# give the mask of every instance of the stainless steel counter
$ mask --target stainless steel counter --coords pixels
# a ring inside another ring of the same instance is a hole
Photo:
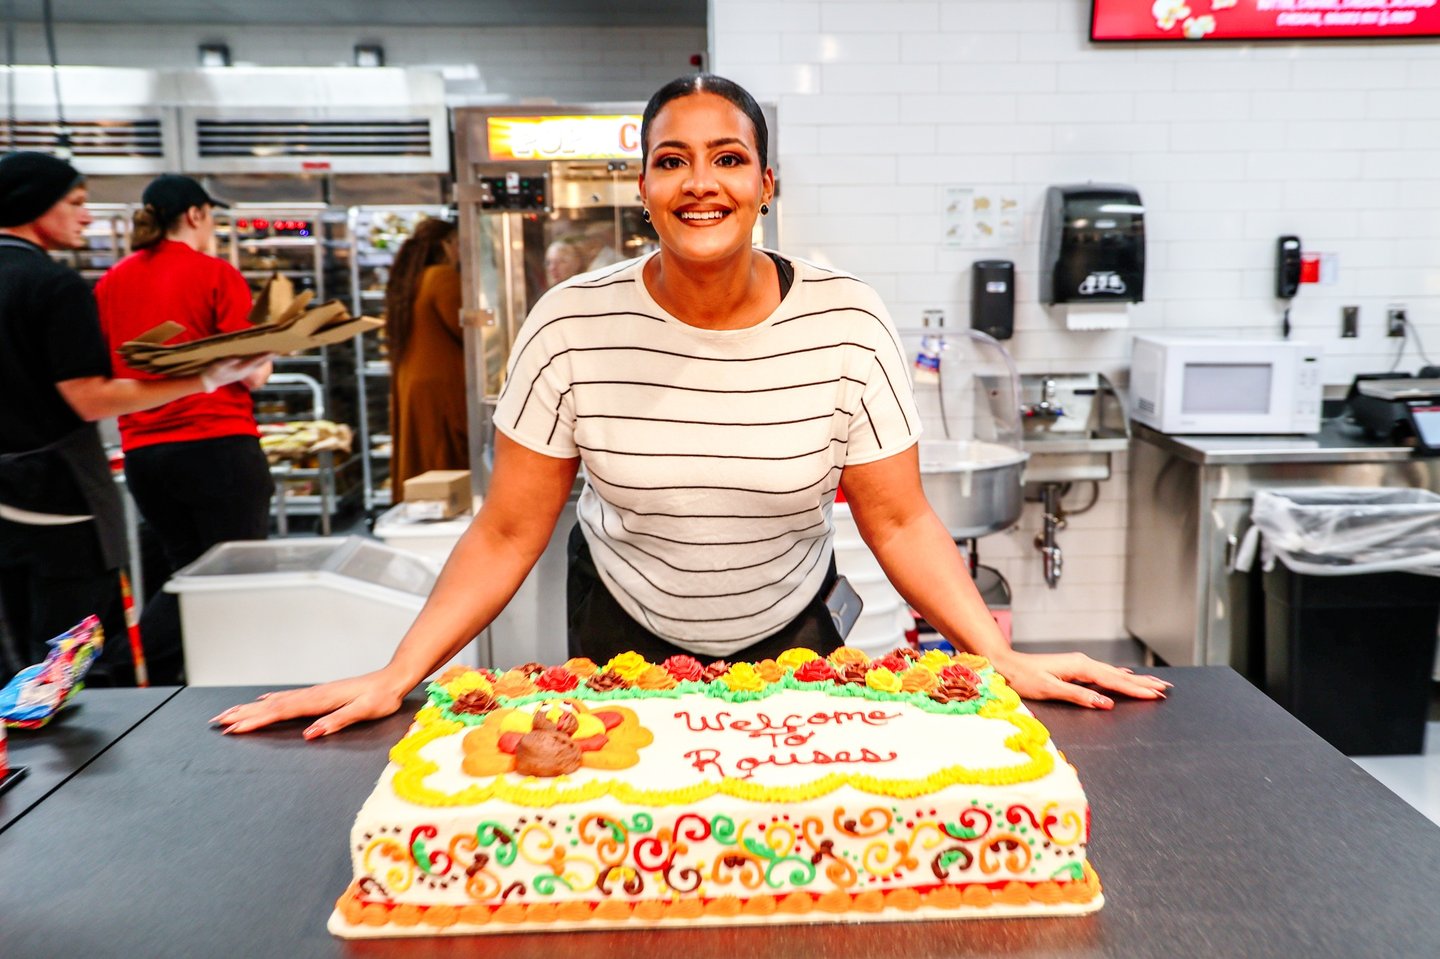
[[[1230,665],[1256,682],[1260,677],[1258,584],[1251,576],[1230,572],[1234,551],[1248,525],[1253,494],[1257,489],[1332,486],[1424,488],[1440,492],[1440,458],[1418,458],[1410,448],[1367,440],[1359,428],[1339,420],[1327,420],[1314,436],[1172,436],[1135,424],[1130,447],[1126,565],[1125,630],[1170,665]]]
[[[1358,426],[1337,418],[1323,421],[1321,431],[1314,435],[1222,436],[1171,436],[1139,424],[1133,424],[1134,435],[1164,451],[1190,462],[1207,465],[1224,464],[1380,462],[1418,460],[1412,448],[1366,438]]]

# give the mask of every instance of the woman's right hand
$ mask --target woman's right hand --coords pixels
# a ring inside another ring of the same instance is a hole
[[[262,694],[256,701],[235,706],[212,718],[209,723],[221,725],[223,733],[245,733],[282,721],[311,716],[320,717],[303,731],[304,739],[314,739],[339,731],[356,722],[387,717],[399,710],[408,688],[397,690],[395,681],[381,670],[359,676],[300,689]]]

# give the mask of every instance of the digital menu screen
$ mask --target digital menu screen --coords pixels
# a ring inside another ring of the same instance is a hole
[[[1299,40],[1366,39],[1440,36],[1440,0],[1092,0],[1091,40],[1100,41]]]

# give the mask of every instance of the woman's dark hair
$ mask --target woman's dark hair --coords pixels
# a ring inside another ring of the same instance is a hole
[[[413,308],[422,275],[428,266],[450,262],[444,243],[457,231],[457,224],[451,221],[427,217],[418,223],[409,238],[405,240],[393,260],[385,296],[385,333],[392,360],[400,360],[404,355],[413,327]]]
[[[159,213],[153,205],[146,205],[134,211],[130,243],[133,250],[149,249],[165,238],[178,221],[187,211],[182,211],[176,214],[167,222],[162,221]]]
[[[710,93],[724,98],[749,118],[755,133],[755,144],[762,170],[768,166],[768,128],[762,111],[750,93],[733,81],[708,73],[684,75],[667,83],[652,95],[643,112],[641,134],[642,168],[648,168],[649,130],[655,118],[663,107],[673,100],[698,93]]]

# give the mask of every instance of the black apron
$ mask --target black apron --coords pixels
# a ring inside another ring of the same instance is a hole
[[[123,518],[123,507],[97,428],[92,424],[86,423],[57,440],[36,450],[0,455],[0,504],[37,513],[92,516],[104,569],[118,568],[127,562],[127,544]]]

